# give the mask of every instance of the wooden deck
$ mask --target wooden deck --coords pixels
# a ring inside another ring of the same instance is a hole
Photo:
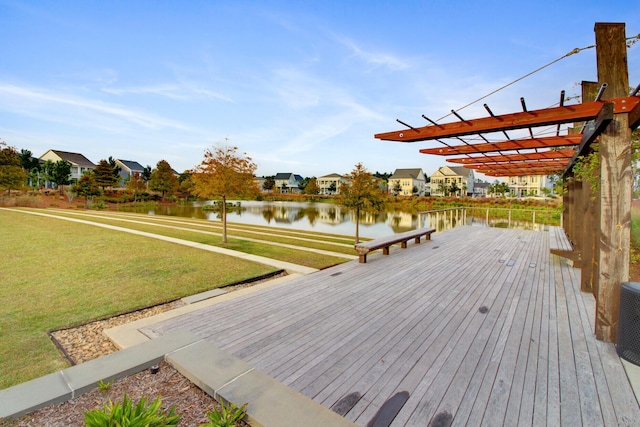
[[[185,327],[327,407],[333,407],[348,395],[351,401],[345,416],[363,427],[372,420],[383,404],[400,391],[410,395],[392,425],[396,426],[455,425],[597,425],[640,425],[640,410],[614,346],[594,340],[594,303],[591,295],[580,293],[579,271],[549,252],[549,233],[543,232],[474,227],[462,227],[434,235],[431,241],[402,250],[388,257],[373,253],[366,265],[353,261],[181,317],[158,324],[144,331],[151,335]]]

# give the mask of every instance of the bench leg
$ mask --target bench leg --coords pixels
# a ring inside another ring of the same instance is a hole
[[[407,247],[407,241],[403,241],[402,243],[401,241],[401,247],[402,249],[406,249]]]
[[[416,236],[418,237],[415,237],[414,242],[416,244],[420,244],[420,236]]]
[[[388,247],[383,247],[382,249],[383,255],[389,255],[389,247],[387,246]]]
[[[431,240],[431,233],[427,234],[425,236],[425,240]]]
[[[359,263],[366,263],[366,254],[360,254],[359,257]]]

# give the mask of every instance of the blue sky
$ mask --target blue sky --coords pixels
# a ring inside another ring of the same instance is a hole
[[[422,114],[436,120],[573,50],[594,44],[594,22],[625,22],[628,37],[640,34],[640,9],[635,1],[542,1],[538,2],[452,1],[158,1],[0,1],[0,139],[10,145],[31,150],[38,157],[50,148],[82,153],[95,163],[110,156],[153,166],[164,158],[179,172],[200,164],[205,149],[219,143],[237,146],[256,161],[259,176],[289,171],[306,177],[350,172],[359,161],[370,171],[391,172],[397,168],[421,168],[429,175],[446,163],[444,158],[419,154],[418,149],[439,145],[435,142],[404,144],[376,140],[372,135],[401,128],[396,118],[415,126],[425,125]],[[520,111],[520,97],[524,97],[529,109],[545,108],[557,103],[562,89],[571,97],[580,93],[578,81],[597,80],[594,48],[569,57],[459,112],[465,119],[487,116],[481,104],[486,101],[496,115]],[[640,84],[640,42],[628,50],[630,86]]]

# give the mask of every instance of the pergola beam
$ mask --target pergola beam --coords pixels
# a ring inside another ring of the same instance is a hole
[[[462,164],[479,164],[492,163],[509,162],[535,160],[568,159],[572,157],[574,153],[574,149],[563,149],[559,150],[551,150],[517,154],[493,155],[457,158],[447,159],[447,162]]]
[[[524,161],[509,163],[481,164],[464,165],[463,167],[476,170],[479,172],[490,169],[497,170],[503,170],[507,171],[515,169],[532,168],[531,169],[545,167],[557,168],[555,170],[562,170],[567,165],[568,159],[563,160],[535,161]]]
[[[582,134],[581,140],[579,145],[563,173],[563,177],[567,175],[579,156],[585,155],[587,150],[595,140],[607,127],[613,119],[614,115],[614,109],[612,103],[606,103],[601,111],[595,120],[594,126]]]
[[[402,142],[414,142],[431,140],[443,138],[495,132],[576,122],[592,120],[598,115],[604,103],[597,101],[565,106],[495,116],[463,121],[417,127],[411,127],[407,129],[377,134],[373,136],[378,139]],[[615,103],[615,112],[629,112],[639,103],[640,97],[630,96],[606,101]]]
[[[571,146],[579,145],[581,139],[581,135],[568,135],[566,136],[556,136],[527,139],[515,141],[504,141],[493,143],[482,143],[466,145],[420,149],[419,152],[424,154],[449,155],[484,153],[503,151],[511,151],[525,149]]]
[[[562,168],[554,167],[550,167],[546,168],[542,167],[537,168],[533,167],[526,167],[518,169],[517,168],[506,170],[497,170],[491,169],[481,170],[477,171],[488,176],[500,177],[519,176],[546,175],[550,175],[558,172],[562,170]]]

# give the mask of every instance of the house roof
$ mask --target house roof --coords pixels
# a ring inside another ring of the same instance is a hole
[[[345,178],[341,175],[336,173],[332,173],[332,174],[322,176],[317,179],[327,179],[331,178],[336,179],[340,179]]]
[[[89,160],[82,154],[56,150],[48,150],[57,155],[60,159],[65,160],[77,166],[94,168],[96,165]]]
[[[121,163],[125,166],[131,171],[143,171],[144,167],[137,162],[133,161],[118,159],[116,160]]]
[[[299,175],[298,175],[291,173],[277,173],[274,179],[277,180],[289,180],[292,175],[296,181],[301,181],[304,179]]]
[[[471,175],[472,170],[464,167],[444,166],[446,167],[440,167],[437,172],[438,172],[443,175],[448,176],[453,176],[451,175],[467,177]],[[450,171],[453,173],[448,173],[448,171]]]
[[[418,168],[413,168],[415,169],[396,169],[394,173],[389,179],[403,179],[409,178],[414,179],[418,179],[420,173],[423,173],[422,169]]]

